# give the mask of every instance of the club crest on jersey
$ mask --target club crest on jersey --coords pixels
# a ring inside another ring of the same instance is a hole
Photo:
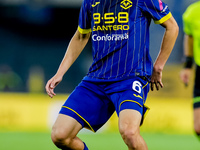
[[[132,1],[130,0],[123,0],[120,5],[120,7],[124,8],[122,9],[127,9],[131,7],[132,7]]]

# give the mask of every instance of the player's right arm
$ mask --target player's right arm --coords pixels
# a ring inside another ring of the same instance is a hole
[[[184,53],[185,59],[184,70],[183,68],[180,74],[180,77],[183,83],[187,86],[189,82],[190,76],[192,71],[191,67],[192,69],[193,57],[193,37],[189,35],[185,34],[184,39]]]
[[[84,34],[80,33],[79,30],[77,30],[71,40],[69,44],[63,59],[58,69],[56,74],[48,81],[45,87],[47,93],[51,98],[56,95],[54,92],[54,88],[61,82],[64,75],[77,58],[80,54],[84,48],[88,41],[90,37],[90,33]]]
[[[152,91],[154,90],[154,86],[158,91],[159,89],[159,87],[163,87],[162,78],[162,71],[165,65],[166,61],[167,61],[174,46],[177,36],[178,36],[179,28],[176,21],[173,17],[170,11],[168,6],[161,0],[141,0],[142,3],[141,8],[145,13],[149,14],[154,21],[154,23],[162,25],[165,29],[165,31],[161,45],[160,51],[154,64],[153,70],[151,78],[150,85]]]

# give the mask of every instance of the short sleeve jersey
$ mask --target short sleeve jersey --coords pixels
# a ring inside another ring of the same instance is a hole
[[[80,11],[79,20],[79,26],[78,28],[80,33],[84,34],[92,32],[91,37],[92,41],[93,61],[88,73],[84,80],[101,81],[103,80],[108,81],[122,80],[134,76],[144,76],[150,79],[152,72],[152,61],[149,52],[149,28],[152,18],[156,24],[161,24],[170,18],[171,14],[169,10],[167,5],[160,0],[84,0]]]
[[[194,57],[196,64],[200,66],[200,1],[199,1],[190,5],[186,10],[183,15],[184,32],[188,35],[192,36],[194,40],[193,46],[194,56]]]

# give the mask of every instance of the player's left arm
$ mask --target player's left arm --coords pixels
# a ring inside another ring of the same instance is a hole
[[[165,65],[170,55],[176,41],[178,35],[179,29],[177,23],[173,17],[172,15],[169,19],[161,24],[165,29],[165,31],[161,45],[161,48],[157,58],[154,64],[153,71],[151,79],[151,89],[153,92],[154,88],[155,86],[158,91],[160,86],[161,87],[163,87],[162,78],[162,72]]]

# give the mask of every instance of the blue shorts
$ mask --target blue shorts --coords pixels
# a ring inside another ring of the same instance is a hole
[[[143,122],[143,118],[145,114],[149,108],[144,106],[147,96],[148,91],[149,93],[149,83],[138,76],[133,78],[121,81],[109,82],[100,82],[82,81],[75,89],[68,98],[60,110],[60,114],[64,114],[72,117],[78,121],[82,126],[91,130],[95,132],[104,125],[115,111],[117,112],[117,115],[119,115],[119,112],[125,109],[133,109],[138,111],[142,114],[142,119],[141,123]]]

